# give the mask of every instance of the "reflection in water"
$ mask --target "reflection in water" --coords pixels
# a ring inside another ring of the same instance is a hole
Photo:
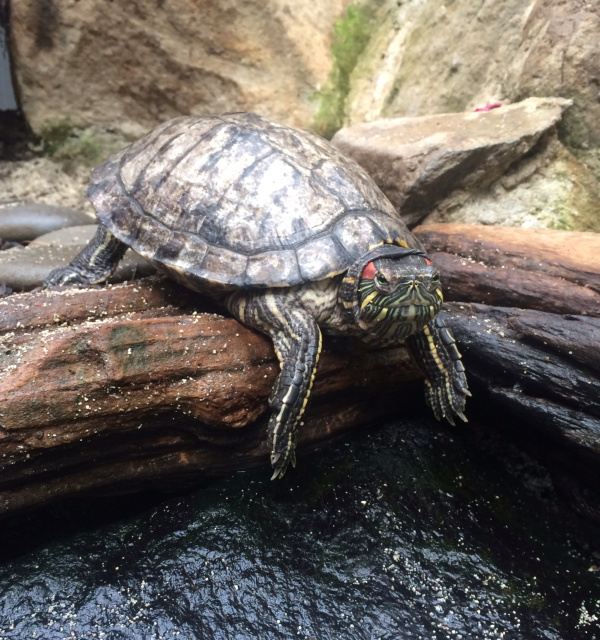
[[[84,526],[0,565],[0,638],[151,638],[219,640],[292,638],[330,640],[488,638],[525,639],[600,638],[593,618],[600,615],[600,573],[593,569],[598,564],[597,531],[576,519],[557,498],[546,470],[507,444],[490,438],[474,444],[468,431],[417,418],[330,444],[315,453],[300,455],[299,466],[278,483],[270,482],[268,468],[237,474],[190,495],[153,504],[138,515],[88,530]],[[57,509],[54,517],[77,520],[78,513]]]

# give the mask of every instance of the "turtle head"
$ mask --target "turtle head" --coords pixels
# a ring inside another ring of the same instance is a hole
[[[405,325],[406,335],[419,331],[437,314],[443,302],[439,273],[428,258],[423,255],[408,255],[376,258],[367,263],[361,273],[358,285],[359,322],[365,329],[372,328],[380,323]]]

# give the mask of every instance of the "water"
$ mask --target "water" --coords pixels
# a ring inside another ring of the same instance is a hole
[[[0,638],[200,639],[204,640],[263,639],[373,640],[475,638],[594,640],[600,636],[594,616],[600,617],[599,530],[577,518],[555,493],[548,471],[508,444],[489,435],[475,443],[467,431],[438,425],[418,416],[369,433],[360,433],[299,457],[299,467],[278,483],[270,482],[268,469],[239,473],[192,494],[151,502],[134,515],[91,527],[87,517],[96,507],[54,508],[42,522],[64,529],[59,538],[39,530],[39,519],[5,527],[0,544],[7,559],[0,565]]]

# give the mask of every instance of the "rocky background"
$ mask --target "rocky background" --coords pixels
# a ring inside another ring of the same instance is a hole
[[[160,279],[117,286],[115,296],[141,304],[135,310],[112,303],[112,288],[79,292],[72,299],[62,291],[9,295],[37,288],[52,268],[69,262],[93,234],[94,215],[84,193],[90,170],[110,153],[165,120],[180,115],[246,110],[321,133],[366,169],[433,253],[443,273],[457,333],[478,398],[489,397],[528,424],[548,425],[594,460],[600,456],[600,428],[594,350],[600,328],[599,311],[600,183],[600,4],[583,0],[487,0],[483,2],[419,0],[254,1],[136,0],[126,3],[91,0],[0,0],[0,24],[4,25],[19,112],[0,111],[0,386],[4,400],[0,438],[15,466],[5,468],[5,486],[30,473],[31,466],[71,471],[81,429],[96,430],[93,419],[122,428],[120,400],[111,405],[103,395],[107,388],[123,389],[124,398],[149,370],[145,359],[134,374],[128,356],[152,343],[164,325],[180,338],[180,325],[211,333],[213,308],[203,309],[201,325],[180,291],[176,300],[165,300]],[[243,360],[248,332],[234,323],[222,336],[208,375],[193,364],[198,376],[241,373],[236,389],[259,404],[246,407],[247,424],[263,411],[276,366],[270,346],[259,338],[258,359]],[[338,399],[356,395],[355,380],[366,390],[375,389],[382,362],[417,379],[418,372],[406,368],[406,353],[394,356],[378,354],[361,367],[367,377],[342,376],[336,383],[334,372],[351,370],[332,353],[323,392],[316,388],[323,416],[338,412],[340,425],[365,424],[367,401],[352,414],[339,412]],[[138,420],[171,411],[184,385],[190,385],[190,415],[212,427],[220,421],[192,402],[199,398],[192,373],[184,373],[150,402],[142,384],[139,401],[126,403],[137,440]],[[169,471],[207,466],[204,459],[192,457],[193,443],[169,432],[148,440]],[[154,461],[143,474],[127,441],[118,454],[112,439],[106,444],[124,481],[157,476]],[[115,282],[153,273],[148,264],[129,255],[115,275]],[[1,496],[6,509],[49,500],[45,476],[39,494]],[[241,389],[255,363],[268,362],[268,376],[256,368],[266,393]],[[249,458],[267,456],[259,428],[252,437],[241,433]],[[182,373],[187,350],[183,347],[174,366],[156,356],[155,382],[166,377],[162,367]],[[317,414],[306,441],[328,437]],[[104,482],[105,463],[96,477],[87,467],[81,484]],[[57,441],[55,425],[80,425]],[[95,353],[114,355],[92,372]],[[105,413],[80,417],[80,404],[97,413],[95,400]],[[123,331],[130,343],[100,339]],[[52,463],[37,463],[39,457],[58,451]],[[230,368],[215,356],[234,354]],[[498,229],[498,225],[529,228],[529,232]],[[40,370],[55,387],[40,385]],[[90,392],[92,379],[97,381],[98,399]],[[84,444],[81,455],[100,450]],[[63,390],[82,394],[76,402]],[[80,347],[69,352],[77,334]],[[21,439],[8,442],[13,430]]]
[[[413,215],[413,222],[429,213],[433,220],[588,230],[598,230],[600,163],[600,5],[587,0],[496,0],[477,3],[461,0],[441,4],[436,0],[336,0],[329,2],[276,0],[220,3],[186,0],[133,0],[125,4],[90,0],[2,0],[9,9],[8,41],[17,98],[30,133],[30,159],[0,164],[0,203],[32,200],[91,211],[83,193],[89,170],[109,153],[163,121],[178,115],[242,110],[254,111],[288,124],[318,131],[330,138],[338,129],[387,118],[403,119],[449,113],[470,113],[495,103],[512,104],[533,97],[563,98],[572,102],[556,128],[557,116],[549,117],[545,134],[521,144],[520,122],[504,112],[502,131],[483,112],[462,132],[452,118],[403,122],[402,127],[418,127],[418,137],[428,142],[422,148],[385,150],[369,162],[362,145],[356,155],[361,162],[377,164],[389,183],[398,164],[415,164],[412,181],[419,182],[421,159],[437,149],[438,162],[449,163],[443,201],[436,208]],[[516,149],[497,166],[478,166],[479,153],[492,158],[509,137]],[[11,138],[5,125],[2,138]],[[4,157],[12,153],[5,143]],[[380,136],[379,147],[389,142]]]

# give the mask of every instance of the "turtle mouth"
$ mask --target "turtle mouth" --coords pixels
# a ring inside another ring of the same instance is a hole
[[[433,319],[441,308],[441,302],[435,305],[433,300],[429,303],[420,300],[415,304],[401,304],[380,306],[375,304],[367,304],[363,309],[361,315],[362,320],[368,322],[394,321],[407,322],[423,325]]]

